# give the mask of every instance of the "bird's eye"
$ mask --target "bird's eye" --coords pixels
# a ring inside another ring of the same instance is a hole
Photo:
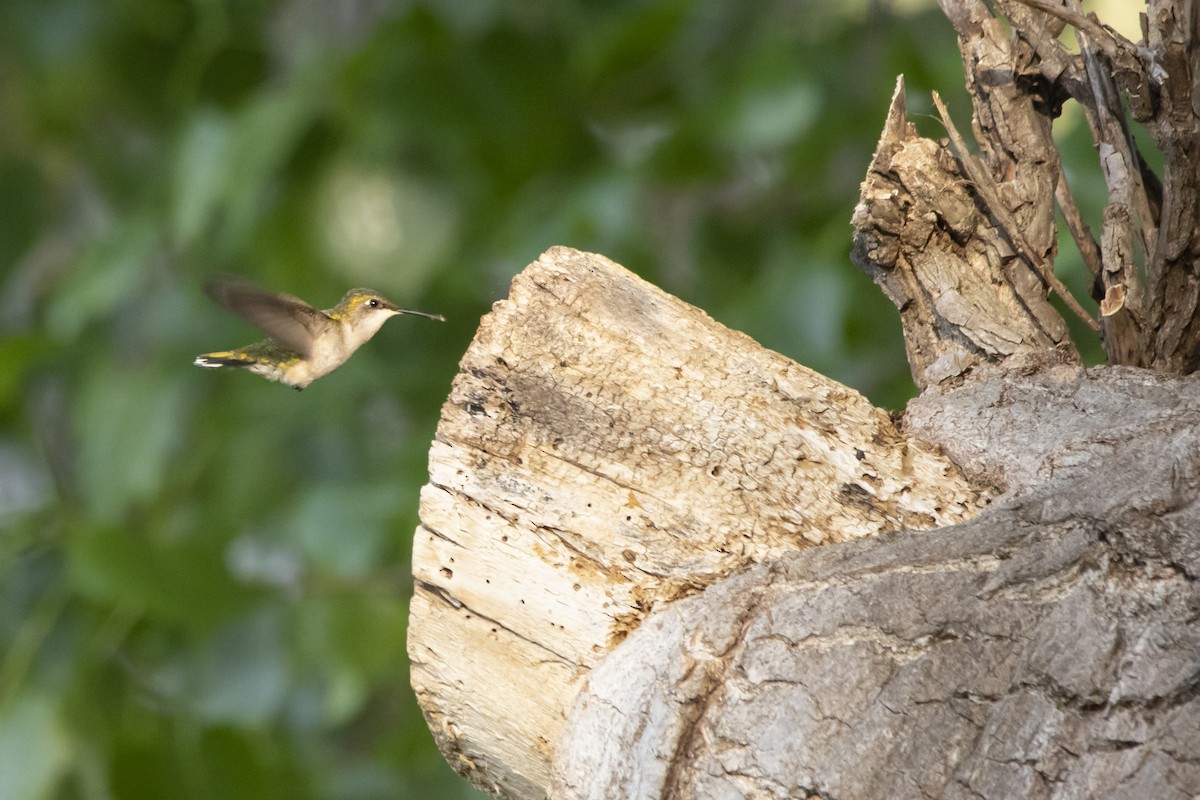
[[[371,308],[379,308],[380,304],[378,299],[373,298],[368,300],[368,306]]]

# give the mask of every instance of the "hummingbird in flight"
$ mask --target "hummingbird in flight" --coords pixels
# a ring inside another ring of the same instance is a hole
[[[360,288],[349,291],[335,307],[322,311],[293,295],[273,292],[240,278],[224,276],[206,282],[205,290],[214,301],[269,335],[267,339],[238,349],[200,354],[193,363],[205,368],[238,367],[300,390],[339,367],[361,346],[371,339],[389,318],[403,314],[412,314],[443,322],[443,315],[399,308],[374,290]]]

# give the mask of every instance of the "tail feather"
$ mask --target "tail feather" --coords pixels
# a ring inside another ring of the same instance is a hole
[[[229,367],[249,367],[257,363],[256,359],[243,353],[232,351],[221,351],[203,354],[196,357],[194,361],[195,365],[208,368]]]

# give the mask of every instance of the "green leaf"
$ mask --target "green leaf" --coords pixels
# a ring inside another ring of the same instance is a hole
[[[181,246],[189,246],[210,227],[230,178],[230,135],[228,119],[214,111],[206,110],[194,116],[184,132],[175,158],[172,185],[172,214],[171,219],[173,240]]]
[[[86,326],[98,319],[112,315],[124,301],[134,296],[145,275],[148,263],[161,241],[156,222],[148,213],[139,213],[125,219],[87,250],[75,269],[52,296],[48,307],[46,323],[51,333],[60,339],[75,340]]]
[[[257,593],[233,581],[226,566],[222,542],[211,537],[197,537],[174,540],[154,537],[151,532],[107,527],[77,532],[71,539],[68,555],[72,585],[83,594],[103,603],[138,611],[155,620],[184,624],[200,629],[208,628],[246,609]]]
[[[366,485],[331,485],[315,486],[302,498],[288,526],[310,564],[319,571],[344,577],[361,576],[376,568],[387,543],[386,521],[395,513],[394,493],[388,486]]]
[[[0,710],[0,796],[6,800],[36,800],[49,797],[51,790],[68,769],[71,748],[68,736],[61,725],[53,701],[35,691],[20,695],[10,704]]]
[[[188,403],[187,380],[182,373],[164,380],[164,376],[148,371],[131,371],[110,361],[96,363],[82,388],[76,424],[81,440],[78,462],[80,488],[94,519],[102,523],[115,523],[133,504],[150,499],[166,484],[170,476],[170,462],[183,444],[183,427]]]
[[[27,371],[50,354],[51,347],[46,337],[29,335],[23,336],[0,336],[0,410],[16,402],[27,387]]]
[[[195,660],[189,665],[186,683],[186,701],[199,716],[215,724],[262,725],[271,720],[282,708],[290,683],[287,652],[279,615],[267,609],[263,609],[224,628],[207,641]]]

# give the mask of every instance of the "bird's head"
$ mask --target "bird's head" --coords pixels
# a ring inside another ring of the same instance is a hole
[[[387,319],[400,313],[400,309],[393,303],[374,290],[359,288],[348,292],[341,301],[330,313],[331,317],[344,323],[354,331],[360,341],[365,341],[375,334]]]
[[[390,317],[402,314],[414,314],[444,322],[443,316],[400,308],[377,292],[371,289],[359,288],[349,291],[335,309],[330,312],[331,317],[345,322],[354,332],[360,343],[370,339]]]

